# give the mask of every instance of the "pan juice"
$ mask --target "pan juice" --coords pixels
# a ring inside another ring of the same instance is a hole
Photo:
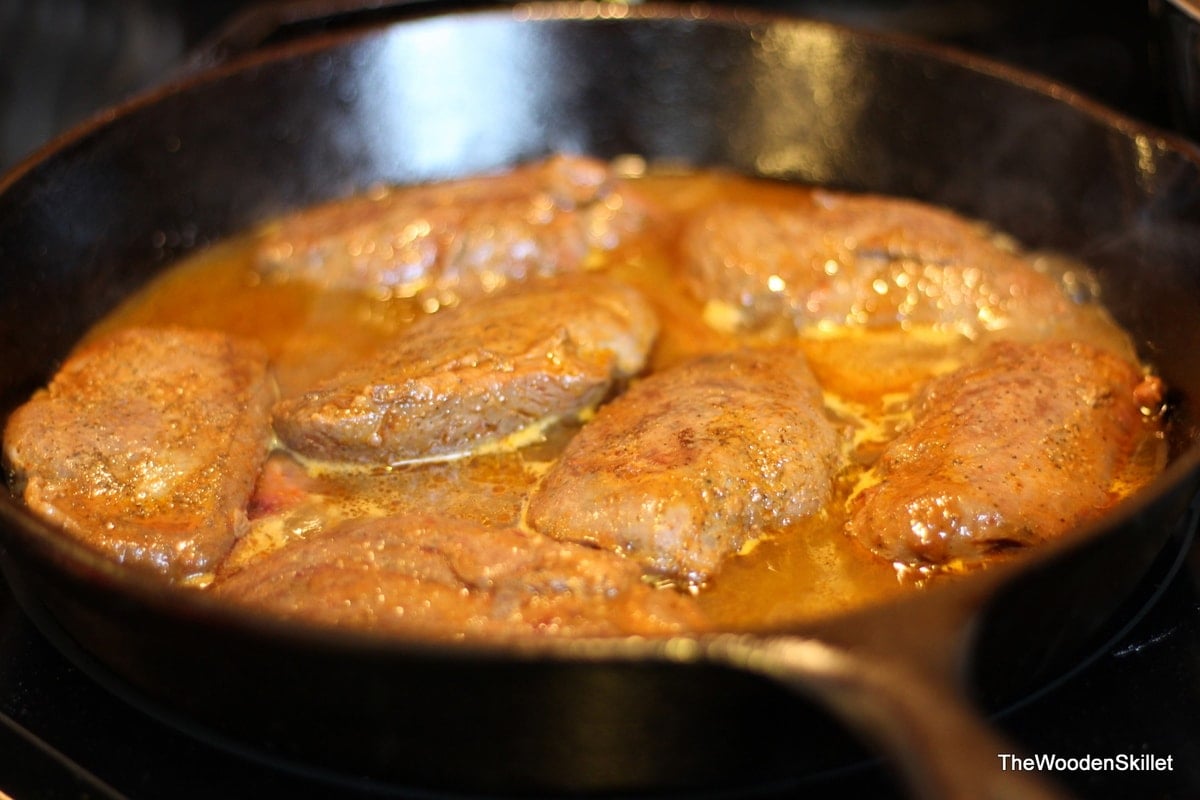
[[[950,326],[914,324],[875,327],[827,323],[799,329],[781,324],[748,332],[739,325],[738,309],[700,300],[680,286],[681,232],[690,214],[717,199],[789,207],[809,189],[717,171],[642,169],[634,161],[629,178],[651,209],[649,225],[614,249],[593,254],[588,268],[609,273],[639,289],[653,306],[661,326],[647,369],[661,370],[700,354],[790,342],[803,349],[824,390],[827,414],[843,433],[845,467],[837,479],[835,498],[822,512],[799,523],[764,532],[723,563],[718,573],[701,585],[664,584],[664,591],[689,591],[716,628],[755,628],[811,620],[916,591],[931,580],[954,580],[962,571],[954,562],[929,571],[904,568],[876,556],[844,534],[850,500],[878,479],[871,468],[894,436],[911,425],[913,407],[925,382],[969,363],[992,338],[1023,338],[1021,330],[965,331]],[[330,288],[264,275],[255,262],[269,225],[198,252],[169,269],[93,328],[87,340],[130,326],[177,325],[215,329],[260,341],[268,350],[281,397],[295,393],[386,346],[416,320],[439,310],[418,298]],[[567,419],[532,430],[487,452],[459,459],[366,468],[293,463],[286,468],[303,471],[309,497],[287,515],[255,520],[227,559],[234,568],[298,539],[316,536],[342,520],[434,510],[496,526],[522,525],[525,499],[580,424]],[[1133,360],[1132,342],[1094,299],[1095,287],[1085,266],[1057,256],[1033,254],[1036,263],[1082,302],[1069,326],[1030,333],[1029,337],[1080,338]],[[1135,457],[1110,488],[1114,501],[1142,486],[1164,467],[1165,447],[1151,423]],[[377,198],[404,189],[374,189]]]

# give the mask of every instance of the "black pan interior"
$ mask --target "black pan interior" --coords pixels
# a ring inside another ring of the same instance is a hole
[[[1123,518],[1125,534],[1102,534],[1071,588],[1077,602],[1035,627],[1027,615],[1063,606],[1060,573],[1033,571],[1017,605],[1004,597],[984,628],[988,662],[998,674],[1058,664],[1094,625],[1137,578],[1137,564],[1156,553],[1191,496],[1200,391],[1200,171],[1194,150],[1029,79],[960,57],[816,24],[648,6],[607,17],[588,6],[556,6],[555,13],[495,11],[414,21],[373,32],[290,45],[149,97],[68,137],[9,176],[0,189],[0,412],[7,412],[46,380],[80,333],[132,290],[176,258],[285,211],[384,182],[432,180],[500,166],[559,150],[723,166],[759,175],[923,198],[990,221],[1026,243],[1082,256],[1097,265],[1107,301],[1173,389],[1172,486]],[[623,658],[524,661],[319,639],[238,619],[158,593],[66,546],[46,547],[43,530],[7,495],[0,497],[7,569],[24,594],[42,607],[79,647],[156,703],[279,758],[407,786],[523,791],[673,789],[784,781],[862,757],[838,728],[756,678],[713,667],[687,669]],[[482,745],[468,770],[461,769],[464,741]],[[998,695],[1017,688],[993,678]]]

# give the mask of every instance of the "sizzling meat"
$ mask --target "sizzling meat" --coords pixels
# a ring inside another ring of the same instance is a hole
[[[616,379],[639,372],[657,330],[657,320],[637,291],[600,276],[582,274],[527,284],[422,318],[374,358],[350,368],[299,397],[283,399],[274,410],[275,427],[280,439],[299,454],[324,460],[385,464],[423,458],[450,457],[473,451],[542,422],[580,412],[602,400]]]
[[[919,566],[960,560],[970,564],[995,551],[1045,541],[1103,513],[1118,497],[1117,481],[1147,434],[1140,408],[1161,402],[1159,385],[1130,363],[1088,345],[1065,343],[1026,344],[996,343],[975,363],[934,381],[924,393],[911,428],[894,440],[875,467],[875,482],[853,499],[848,532],[877,554],[898,563]]]
[[[820,512],[831,497],[834,477],[839,468],[839,437],[823,412],[822,395],[802,355],[795,350],[741,351],[708,356],[650,375],[607,406],[574,438],[529,501],[527,519],[534,528],[559,539],[583,542],[626,553],[653,571],[699,582],[715,571],[722,560],[765,531]]]
[[[145,565],[178,579],[213,570],[245,523],[245,508],[270,441],[269,408],[274,396],[263,351],[258,346],[217,333],[176,329],[132,329],[88,345],[69,358],[50,384],[10,417],[5,434],[5,456],[29,507],[83,541],[123,562]]]
[[[557,631],[576,634],[755,628],[815,619],[910,591],[896,572],[947,581],[1014,546],[1056,535],[1152,480],[1164,464],[1160,417],[1138,410],[1158,403],[1159,384],[1142,378],[1133,342],[1097,301],[1098,283],[1086,266],[1049,253],[1026,253],[953,213],[906,200],[851,195],[717,171],[648,167],[643,176],[587,158],[557,156],[505,172],[435,185],[399,186],[300,212],[173,266],[102,322],[52,385],[11,417],[4,445],[14,491],[23,491],[32,511],[122,561],[141,563],[246,604],[311,620],[451,636]]]
[[[997,245],[986,231],[951,212],[900,199],[813,191],[809,203],[803,198],[789,207],[745,203],[717,203],[690,223],[683,236],[687,281],[698,299],[716,306],[721,324],[754,330],[786,321],[798,328],[817,323],[875,326],[902,324],[941,324],[969,334],[1014,325],[1043,325],[1068,311],[1071,305],[1052,279],[1034,270],[1028,261]]]
[[[345,520],[370,516],[402,516],[436,510],[440,514],[496,528],[518,525],[526,495],[535,483],[545,452],[566,436],[569,428],[551,430],[548,442],[529,446],[516,452],[490,454],[433,463],[410,464],[384,469],[345,469],[311,470],[284,453],[274,453],[262,470],[248,509],[250,528],[238,540],[225,561],[224,568],[240,567],[265,552],[334,527]]]
[[[637,565],[616,555],[571,543],[562,543],[515,528],[489,528],[470,522],[427,514],[355,521],[264,556],[243,569],[213,583],[216,594],[257,609],[317,623],[439,637],[460,637],[556,634],[587,635],[666,634],[702,626],[702,618],[686,596],[670,590],[657,590],[643,582]]]
[[[557,156],[498,175],[462,180],[326,206],[288,218],[267,233],[260,249],[259,264],[266,273],[315,282],[323,286],[364,290],[401,297],[418,295],[433,303],[446,303],[531,277],[580,271],[592,252],[611,250],[642,226],[644,214],[626,186],[616,179],[607,163],[581,157]]]

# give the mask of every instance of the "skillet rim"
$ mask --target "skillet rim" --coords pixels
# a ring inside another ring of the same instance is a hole
[[[145,108],[211,84],[358,41],[385,36],[392,27],[448,17],[509,16],[521,24],[595,22],[620,24],[650,21],[757,29],[788,27],[821,30],[885,50],[987,76],[1067,106],[1127,140],[1147,139],[1158,148],[1181,155],[1200,171],[1200,144],[1118,112],[1055,80],[962,49],[901,34],[881,33],[777,12],[698,3],[653,2],[635,6],[612,6],[586,0],[552,0],[505,7],[433,12],[361,28],[317,34],[271,46],[147,90],[97,113],[33,151],[0,178],[0,196],[25,180],[36,179],[38,167]],[[12,537],[44,563],[96,588],[116,593],[159,615],[190,620],[295,645],[347,652],[410,656],[420,654],[480,659],[642,660],[672,650],[680,654],[708,632],[690,632],[663,638],[620,636],[600,638],[540,637],[454,641],[329,627],[266,615],[219,601],[203,592],[165,583],[159,575],[114,562],[29,512],[13,494],[6,478],[0,497],[0,571],[15,569],[5,541]],[[888,601],[831,614],[806,623],[736,630],[737,635],[815,635],[859,619],[913,605],[934,604],[951,595],[965,593],[983,598],[975,613],[982,611],[987,601],[1021,578],[1102,540],[1181,488],[1194,496],[1200,479],[1200,441],[1193,441],[1148,485],[1095,520],[1025,553],[1021,558],[977,572],[962,581],[947,582]]]

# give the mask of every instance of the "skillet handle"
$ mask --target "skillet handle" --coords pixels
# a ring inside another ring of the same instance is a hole
[[[957,690],[948,691],[944,681],[879,654],[857,654],[820,641],[796,637],[757,638],[750,636],[731,636],[712,639],[706,653],[712,660],[764,675],[818,702],[876,747],[901,774],[913,796],[930,800],[1065,800],[1066,795],[1035,773],[1005,769],[1004,757],[1018,752],[990,727]]]

